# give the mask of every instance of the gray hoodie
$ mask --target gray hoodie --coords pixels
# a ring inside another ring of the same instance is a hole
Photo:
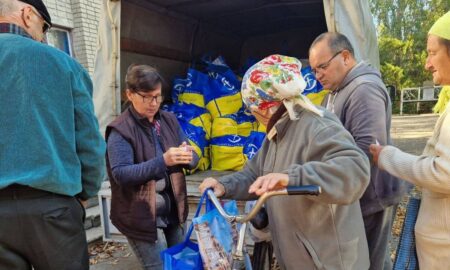
[[[360,62],[348,73],[339,87],[325,98],[322,104],[329,110],[337,115],[346,129],[351,133],[358,146],[371,158],[369,151],[369,145],[378,142],[382,145],[392,145],[390,136],[391,114],[391,102],[388,93],[382,80],[379,72],[365,62]],[[406,182],[402,181],[380,169],[372,163],[371,168],[371,180],[368,187],[360,201],[363,216],[372,214],[382,210],[386,207],[399,203],[402,197],[406,192],[409,186]]]
[[[255,198],[248,191],[249,186],[260,176],[275,172],[288,174],[290,186],[315,184],[322,187],[322,194],[318,196],[280,196],[269,199],[266,204],[269,220],[269,227],[274,244],[274,250],[281,269],[289,269],[365,270],[369,268],[369,259],[368,250],[359,200],[367,186],[369,179],[369,162],[362,150],[357,147],[351,135],[341,124],[335,115],[326,111],[323,118],[303,109],[298,109],[299,120],[293,121],[286,114],[274,125],[278,135],[270,141],[266,139],[255,157],[247,162],[243,170],[218,179],[225,187],[226,192],[224,197],[245,200]]]

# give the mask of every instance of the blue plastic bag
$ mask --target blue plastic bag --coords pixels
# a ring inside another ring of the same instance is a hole
[[[207,65],[206,70],[211,78],[216,79],[225,80],[225,85],[226,85],[234,89],[240,89],[241,82],[239,80],[236,75],[230,68],[226,63],[223,57],[219,55],[214,61],[210,61],[203,59],[203,60]]]
[[[219,212],[214,206],[211,207],[212,203],[207,198],[207,207],[209,203],[211,209],[207,210],[204,215],[197,217],[192,220],[197,237],[199,248],[203,263],[204,269],[231,269],[232,255],[233,246],[237,243],[238,234],[236,224],[230,224]],[[239,214],[236,201],[228,201],[223,206],[224,210],[230,215],[237,215]]]
[[[198,71],[194,69],[189,69],[188,71],[186,80],[180,83],[179,87],[182,92],[176,93],[178,102],[181,102],[189,104],[193,104],[200,107],[205,108],[205,103],[203,94],[209,87],[209,79],[208,75]]]
[[[252,159],[255,156],[259,149],[261,147],[266,135],[265,133],[256,131],[252,131],[248,137],[247,136],[246,142],[243,149],[244,154],[247,156],[248,160]]]
[[[312,72],[312,70],[310,66],[308,66],[306,67],[301,69],[301,72],[303,77],[306,82],[307,85],[302,94],[305,95],[307,95],[311,93],[319,93],[322,89],[323,91],[323,87]]]
[[[419,269],[418,258],[417,259],[415,236],[414,230],[420,206],[421,200],[416,198],[410,197],[407,207],[406,212],[406,216],[403,225],[398,246],[397,247],[396,256],[393,268],[393,270],[414,270]]]
[[[244,154],[243,154],[246,137],[237,135],[224,135],[226,136],[216,137],[211,139],[210,147],[211,155],[211,169],[218,171],[238,171],[242,169],[246,162],[246,158]]]
[[[172,101],[173,103],[177,103],[179,102],[178,97],[181,94],[185,92],[186,87],[189,82],[189,80],[187,79],[180,78],[176,78],[173,80],[172,95]]]
[[[194,223],[191,224],[185,238],[184,242],[171,247],[164,250],[160,253],[160,257],[163,262],[163,270],[203,270],[203,264],[199,250],[198,244],[191,241],[190,238],[192,234],[193,230]],[[207,197],[206,191],[200,199],[194,218],[198,217],[202,207],[203,203]],[[207,205],[207,211],[211,209],[211,204],[210,201]]]
[[[241,83],[240,82],[232,70],[227,66],[222,57],[219,57],[213,61],[203,60],[207,65],[206,69],[209,77],[209,87],[203,92],[204,96],[205,106],[211,114],[213,118],[238,112],[243,106],[240,90]]]

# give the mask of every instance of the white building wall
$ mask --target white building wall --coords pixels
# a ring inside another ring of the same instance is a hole
[[[54,27],[65,29],[70,32],[71,43],[73,55],[89,72],[92,76],[94,69],[94,60],[96,51],[98,22],[100,14],[101,2],[103,0],[43,0],[46,5],[51,16]]]

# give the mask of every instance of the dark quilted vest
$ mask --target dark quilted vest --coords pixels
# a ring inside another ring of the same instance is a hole
[[[106,155],[107,170],[111,185],[112,195],[110,216],[112,222],[118,229],[122,233],[126,236],[135,239],[153,242],[157,240],[156,229],[156,214],[155,181],[149,181],[157,179],[150,179],[146,184],[142,185],[122,187],[113,178],[107,154]],[[105,136],[107,142],[111,130],[113,129],[120,133],[122,137],[130,143],[134,152],[134,159],[136,164],[149,160],[155,157],[156,150],[154,141],[148,136],[139,120],[132,113],[130,107],[111,123],[107,126]],[[169,167],[168,173],[170,180],[180,223],[184,223],[188,214],[186,184],[183,172],[180,166]],[[178,131],[179,125],[176,118],[173,114],[164,111],[160,111],[159,116],[161,123],[161,140],[164,152],[171,147],[177,147],[181,144]]]

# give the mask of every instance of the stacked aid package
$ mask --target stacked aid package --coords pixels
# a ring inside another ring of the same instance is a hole
[[[265,136],[265,127],[259,124],[256,120],[244,107],[240,91],[241,82],[225,62],[221,56],[212,61],[202,60],[206,66],[203,72],[195,69],[189,69],[186,78],[178,78],[173,81],[172,98],[174,104],[164,107],[175,114],[195,151],[201,159],[197,167],[192,171],[209,169],[221,171],[229,170],[234,171],[241,170],[246,161],[254,156],[261,146]],[[310,67],[302,68],[302,73],[307,83],[307,88],[304,93],[316,104],[320,103],[326,93],[317,81],[311,71]]]

